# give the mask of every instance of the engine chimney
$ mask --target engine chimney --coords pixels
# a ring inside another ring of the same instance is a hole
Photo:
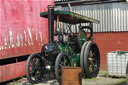
[[[54,5],[48,5],[48,24],[49,38],[49,43],[52,43],[54,40]]]

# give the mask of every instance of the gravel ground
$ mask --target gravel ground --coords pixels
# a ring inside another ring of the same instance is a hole
[[[97,78],[87,79],[82,79],[82,85],[127,85],[125,84],[126,80],[125,78],[116,78],[108,77],[106,74],[102,73],[103,74],[99,74]],[[24,77],[11,81],[0,84],[1,85],[32,85],[27,81],[26,77]],[[54,79],[50,80],[45,80],[38,84],[34,84],[37,85],[59,85],[57,81]]]

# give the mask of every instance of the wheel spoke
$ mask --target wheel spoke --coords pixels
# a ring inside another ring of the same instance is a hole
[[[32,73],[31,72],[30,76],[32,80],[32,77],[36,74]]]
[[[29,66],[32,67],[33,65],[33,64],[31,60]]]
[[[61,67],[64,65],[60,64],[58,65]]]
[[[93,57],[93,53],[91,48],[89,52],[89,57]]]
[[[35,61],[35,67],[38,67],[39,62],[38,64],[38,58],[36,58]]]
[[[89,62],[89,69],[91,73],[95,71],[97,67],[98,66],[93,63],[95,62]]]
[[[34,76],[36,82],[38,80],[37,77],[37,75]]]
[[[66,66],[67,60],[65,55],[64,58],[64,66]]]
[[[34,79],[35,77],[35,81],[38,81],[39,80],[40,72],[38,70],[35,74]]]
[[[35,67],[35,59],[34,58],[32,59],[33,67]]]
[[[97,66],[98,65],[96,65],[93,63],[92,63],[94,71],[96,70]]]
[[[90,74],[92,72],[92,68],[90,64],[89,66],[89,68]]]
[[[93,70],[94,71],[95,71],[97,67],[96,62],[96,58],[95,60],[96,56],[95,51],[94,49],[92,53],[93,57],[91,61],[92,66]]]
[[[94,64],[95,60],[95,51],[92,49],[90,49],[89,54],[88,61],[89,59],[89,69],[90,73],[93,73],[95,70],[95,62]]]
[[[64,59],[63,64],[65,67],[65,56],[63,57]]]
[[[93,55],[94,61],[96,58],[96,52],[94,50]]]

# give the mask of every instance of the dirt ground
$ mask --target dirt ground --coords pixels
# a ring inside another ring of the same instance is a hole
[[[90,79],[87,79],[83,78],[82,81],[82,85],[126,85],[126,79],[124,78],[110,77],[107,76],[106,72],[100,72],[98,76],[98,77]],[[2,83],[0,85],[32,85],[27,81],[26,77],[24,77],[14,80],[8,82]],[[54,79],[50,79],[52,80],[45,80],[38,84],[34,84],[37,85],[59,85],[57,81]]]

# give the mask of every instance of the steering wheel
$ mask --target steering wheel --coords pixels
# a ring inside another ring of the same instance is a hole
[[[58,36],[58,40],[59,42],[63,42],[63,33],[59,31],[56,31],[55,36]]]

